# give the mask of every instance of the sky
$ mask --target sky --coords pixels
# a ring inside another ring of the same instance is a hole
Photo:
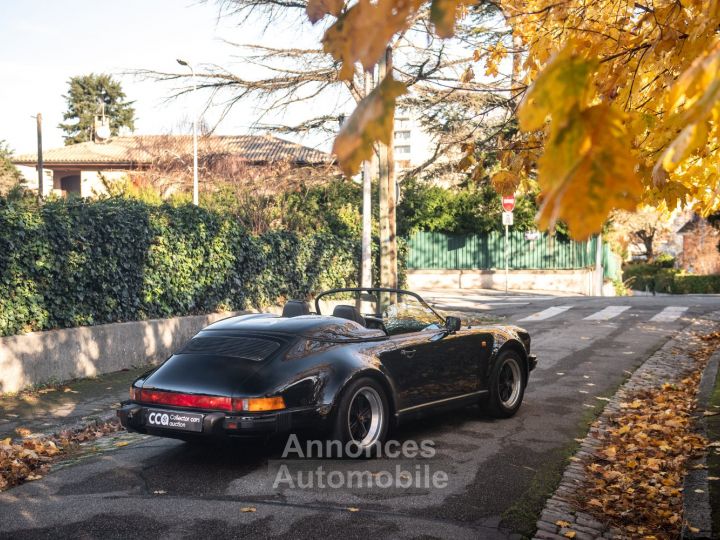
[[[172,93],[173,85],[140,79],[125,72],[144,68],[162,71],[178,71],[177,57],[196,64],[213,63],[230,67],[244,76],[252,74],[252,67],[236,62],[234,48],[225,41],[240,43],[272,43],[276,46],[292,42],[318,43],[317,33],[305,27],[300,31],[287,27],[263,34],[261,26],[252,21],[240,25],[240,21],[231,17],[219,17],[218,3],[187,0],[0,0],[0,141],[4,140],[16,154],[35,153],[37,146],[35,115],[40,112],[43,118],[43,145],[45,149],[63,146],[62,131],[57,127],[67,106],[64,97],[69,77],[91,73],[110,73],[120,80],[128,99],[135,102],[137,134],[156,134],[190,132],[194,106],[201,110],[206,99],[202,96],[181,98],[168,102],[166,98]],[[217,134],[247,134],[260,113],[253,103],[236,106],[217,128]],[[212,125],[219,115],[219,108],[207,112],[206,123]],[[327,144],[323,140],[298,140],[298,142],[321,147]]]

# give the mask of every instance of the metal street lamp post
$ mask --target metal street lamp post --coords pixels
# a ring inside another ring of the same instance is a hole
[[[193,204],[197,206],[199,202],[198,173],[198,158],[197,135],[197,110],[195,106],[196,94],[197,87],[196,84],[195,70],[192,64],[182,59],[177,59],[178,64],[190,68],[193,87],[192,101],[193,99]]]

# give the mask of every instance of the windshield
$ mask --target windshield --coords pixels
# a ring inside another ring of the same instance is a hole
[[[444,320],[418,296],[407,291],[380,289],[344,289],[323,293],[316,298],[316,308],[319,314],[332,315],[352,320],[368,328],[379,329],[390,335],[427,330],[438,330],[444,325]]]

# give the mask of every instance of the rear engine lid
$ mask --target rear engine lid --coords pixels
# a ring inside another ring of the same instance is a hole
[[[230,335],[206,331],[200,333],[188,342],[147,378],[143,384],[143,389],[154,389],[192,394],[203,394],[213,396],[232,396],[242,389],[242,384],[251,377],[286,345],[286,340],[263,336]]]
[[[282,343],[276,340],[263,337],[214,335],[210,333],[202,334],[202,333],[189,340],[176,354],[190,354],[202,356],[222,356],[259,362],[268,358],[281,347]]]

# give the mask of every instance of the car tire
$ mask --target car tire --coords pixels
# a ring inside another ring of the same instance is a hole
[[[364,377],[351,383],[345,388],[337,405],[332,434],[333,439],[341,442],[343,449],[343,457],[359,458],[375,456],[385,441],[389,430],[390,420],[389,416],[390,412],[387,395],[382,385],[372,378]]]
[[[517,352],[509,350],[501,353],[495,363],[490,377],[489,390],[484,406],[485,410],[491,415],[498,418],[508,418],[513,416],[521,406],[526,385],[525,376],[524,362]]]

